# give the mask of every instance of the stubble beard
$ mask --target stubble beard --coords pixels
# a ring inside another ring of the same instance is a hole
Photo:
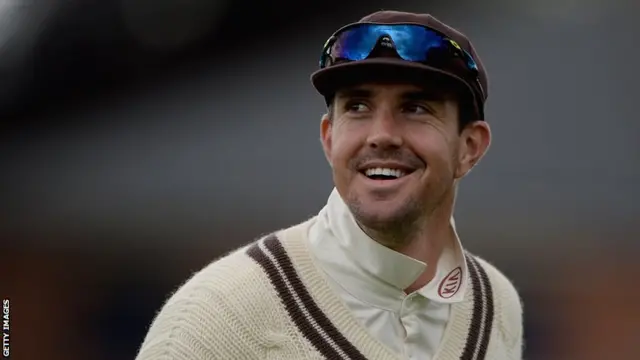
[[[445,191],[432,200],[427,202],[418,200],[418,198],[412,198],[408,200],[391,216],[383,218],[374,214],[369,214],[364,208],[363,204],[357,198],[349,199],[348,206],[355,219],[356,222],[365,233],[374,240],[384,246],[396,250],[405,247],[418,238],[424,230],[424,225],[427,219],[430,215],[439,205],[442,201]]]
[[[357,196],[350,196],[346,202],[358,226],[371,238],[382,245],[394,250],[400,249],[409,245],[423,234],[431,216],[439,209],[444,206],[451,191],[455,192],[454,187],[455,178],[451,173],[450,185],[432,187],[418,196],[410,197],[392,216],[385,218],[367,212]],[[458,155],[457,148],[452,155],[452,162],[456,163]],[[441,179],[440,184],[447,184],[446,179]],[[431,194],[426,198],[424,194]]]

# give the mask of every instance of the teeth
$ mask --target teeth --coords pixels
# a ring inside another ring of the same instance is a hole
[[[390,177],[399,178],[405,175],[405,173],[401,170],[397,169],[385,168],[370,168],[365,171],[365,175],[369,177],[371,176],[378,175],[388,176]]]

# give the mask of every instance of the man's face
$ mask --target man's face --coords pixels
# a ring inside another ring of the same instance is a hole
[[[415,223],[420,217],[432,212],[441,205],[453,205],[454,180],[464,176],[483,154],[489,143],[490,132],[485,122],[475,122],[460,133],[458,123],[458,105],[456,101],[431,91],[411,85],[399,84],[367,84],[339,91],[335,96],[332,114],[323,118],[321,128],[323,148],[332,168],[336,188],[360,224],[369,228],[381,231]]]

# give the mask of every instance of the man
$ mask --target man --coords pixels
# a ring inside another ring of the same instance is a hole
[[[486,262],[463,250],[452,219],[457,182],[475,166],[490,145],[490,128],[484,120],[484,102],[487,96],[487,77],[478,56],[465,36],[429,15],[384,11],[368,15],[359,22],[340,29],[326,43],[320,63],[321,69],[312,75],[312,83],[328,103],[328,112],[321,120],[321,143],[333,172],[335,187],[325,207],[312,219],[272,234],[209,265],[194,276],[170,298],[152,324],[138,355],[138,359],[421,359],[441,360],[462,359],[521,359],[522,338],[522,308],[516,290],[500,272]]]

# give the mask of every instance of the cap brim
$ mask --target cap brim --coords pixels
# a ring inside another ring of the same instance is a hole
[[[471,87],[463,80],[454,74],[426,65],[395,58],[385,58],[379,57],[334,65],[314,72],[311,76],[311,82],[319,93],[325,97],[334,95],[337,90],[370,82],[395,82],[408,83],[423,86],[435,85],[444,81],[451,85],[455,84],[469,90],[473,94]]]

